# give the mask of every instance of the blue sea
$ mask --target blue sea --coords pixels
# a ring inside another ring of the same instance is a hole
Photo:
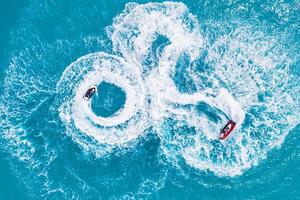
[[[266,200],[281,199],[300,199],[300,2],[296,0],[220,0],[212,1],[206,0],[160,1],[156,2],[146,1],[62,0],[58,1],[12,0],[0,0],[0,7],[0,199],[6,200],[39,199],[179,199],[201,199],[205,200],[220,199],[262,199]],[[226,140],[219,140],[220,131],[230,119],[237,125]],[[83,98],[87,90],[93,86],[97,88],[95,93],[88,101]]]

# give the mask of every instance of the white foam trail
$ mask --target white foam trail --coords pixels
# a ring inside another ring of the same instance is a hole
[[[174,65],[180,53],[187,51],[194,60],[199,53],[199,48],[201,48],[203,44],[203,40],[199,32],[199,28],[198,23],[195,17],[189,13],[187,7],[181,3],[166,2],[164,3],[151,3],[143,5],[139,5],[132,3],[128,4],[124,13],[120,14],[117,18],[114,19],[114,23],[110,29],[114,50],[121,53],[127,60],[132,60],[136,62],[141,62],[151,46],[157,35],[165,35],[170,41],[171,45],[169,45],[164,49],[162,59],[159,64],[161,73],[168,75],[170,74],[170,70],[174,68]]]
[[[243,31],[248,33],[245,40],[239,33],[234,33],[232,37],[224,36],[217,38],[214,44],[210,44],[204,47],[205,43],[200,31],[197,19],[190,13],[183,3],[166,2],[140,5],[133,3],[127,4],[124,12],[114,19],[113,26],[106,28],[112,40],[114,53],[123,57],[102,53],[90,54],[81,58],[67,68],[57,87],[58,93],[62,95],[61,99],[60,115],[69,130],[70,135],[80,142],[81,138],[76,135],[76,130],[93,138],[100,144],[114,146],[124,145],[142,135],[149,126],[154,127],[161,140],[162,148],[170,162],[176,165],[178,160],[183,158],[187,164],[199,170],[209,170],[220,176],[232,176],[240,174],[264,157],[272,145],[279,145],[289,130],[295,125],[296,121],[292,120],[290,125],[282,127],[290,118],[294,119],[298,113],[292,112],[295,104],[294,97],[288,92],[280,91],[280,84],[286,90],[289,85],[289,78],[281,80],[275,76],[278,72],[281,78],[287,76],[286,69],[276,68],[282,64],[278,57],[266,51],[274,48],[268,42],[260,44],[253,33],[247,29]],[[91,108],[91,102],[83,101],[82,96],[91,85],[97,85],[103,81],[118,85],[126,94],[126,101],[123,109],[117,112],[112,117],[100,117],[95,115]],[[189,57],[190,62],[196,61],[204,48],[209,52],[205,61],[209,66],[210,75],[191,70],[189,72],[196,85],[196,91],[192,93],[183,93],[178,90],[173,76],[180,56],[185,55]],[[223,144],[218,140],[219,132],[229,118],[238,123],[230,140]],[[159,35],[168,39],[168,43],[158,55],[153,55],[152,47]],[[146,64],[149,55],[157,58],[158,62],[150,66]],[[213,82],[211,88],[199,89],[202,83],[208,81]],[[270,103],[264,100],[260,100],[259,93],[264,92],[267,99],[270,91]],[[205,108],[198,109],[198,105],[205,105]]]
[[[158,101],[169,101],[184,104],[193,104],[202,101],[217,107],[232,117],[240,125],[244,118],[244,112],[237,102],[233,98],[225,89],[221,89],[218,98],[208,97],[200,92],[192,95],[182,94],[178,91],[173,81],[170,76],[176,64],[179,55],[183,52],[188,53],[193,61],[199,54],[199,50],[203,44],[203,40],[199,32],[199,28],[198,23],[195,17],[189,13],[185,5],[180,3],[175,3],[167,2],[161,4],[155,3],[143,5],[130,4],[128,9],[130,9],[129,13],[125,12],[116,18],[112,27],[113,31],[111,35],[113,42],[116,51],[121,52],[124,57],[140,62],[144,59],[146,54],[154,40],[157,34],[164,35],[169,39],[171,44],[165,48],[161,56],[157,70],[152,70],[151,74],[147,77],[145,82],[149,91],[153,97],[159,96]],[[156,111],[153,111],[152,116],[156,116]],[[159,108],[163,108],[162,104]]]
[[[146,120],[147,114],[144,109],[147,107],[144,104],[145,99],[144,94],[143,83],[141,82],[139,74],[134,70],[135,68],[125,62],[122,58],[104,53],[97,53],[88,55],[71,64],[67,69],[58,86],[59,93],[65,93],[71,90],[70,98],[67,100],[65,99],[63,104],[60,109],[60,115],[69,126],[73,125],[81,131],[97,140],[101,143],[114,144],[120,144],[134,139],[140,135],[147,126]],[[93,85],[97,85],[104,81],[111,83],[116,85],[123,89],[126,94],[126,101],[123,108],[112,116],[106,118],[95,115],[91,109],[91,101],[84,100],[83,97],[87,89]],[[125,123],[127,127],[117,127]],[[79,84],[73,82],[77,80]],[[68,75],[72,73],[72,77]]]
[[[114,24],[111,28],[111,35],[115,51],[120,52],[129,64],[121,58],[102,53],[88,55],[82,58],[68,67],[57,88],[60,90],[68,85],[67,89],[62,90],[72,90],[71,99],[65,100],[60,112],[61,117],[66,121],[68,125],[72,124],[82,132],[92,137],[101,143],[114,144],[120,144],[125,143],[138,137],[150,125],[160,128],[162,121],[172,113],[176,113],[176,110],[170,110],[168,104],[196,104],[199,102],[204,102],[215,107],[228,115],[240,125],[244,118],[244,113],[242,109],[234,99],[225,89],[221,89],[218,97],[208,96],[199,91],[193,94],[183,94],[178,91],[171,77],[180,54],[184,52],[188,54],[192,60],[196,59],[202,46],[203,40],[199,32],[198,22],[195,17],[191,15],[185,5],[178,3],[172,3],[168,2],[162,4],[154,3],[143,5],[130,4],[127,8],[129,11],[122,14],[114,20]],[[83,101],[82,97],[87,89],[91,86],[101,83],[103,81],[109,82],[123,88],[126,94],[126,101],[123,110],[111,117],[99,117],[94,114],[91,109],[91,102]],[[153,69],[148,76],[143,75],[140,63],[142,63],[157,35],[164,35],[171,43],[163,49],[157,68]],[[148,107],[144,100],[146,95],[150,95],[151,105],[149,111],[151,119],[145,111]],[[74,85],[74,80],[79,79],[80,84]],[[121,124],[126,124],[126,129],[118,127]],[[189,117],[190,113],[185,113],[185,117]],[[178,112],[179,117],[184,112]],[[73,89],[68,86],[71,84]],[[134,118],[135,114],[139,117]],[[71,78],[68,74],[72,74]]]

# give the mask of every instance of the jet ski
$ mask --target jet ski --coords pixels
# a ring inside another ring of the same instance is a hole
[[[85,100],[89,100],[94,94],[96,92],[97,88],[96,86],[93,86],[88,89],[83,97]]]
[[[226,139],[233,130],[236,125],[236,122],[232,121],[234,120],[229,120],[225,126],[222,130],[220,134],[220,140],[222,140]]]

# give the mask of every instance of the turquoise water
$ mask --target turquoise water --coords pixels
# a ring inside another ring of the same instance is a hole
[[[28,1],[0,1],[0,93],[0,133],[1,152],[0,167],[0,199],[300,199],[300,147],[299,143],[300,121],[300,25],[299,21],[300,5],[299,1],[201,1],[159,2],[139,1],[135,3],[124,1]],[[234,119],[238,125],[231,138],[224,142],[218,141],[218,134],[228,119]],[[97,84],[97,92],[90,101],[85,101],[82,97],[87,89]]]

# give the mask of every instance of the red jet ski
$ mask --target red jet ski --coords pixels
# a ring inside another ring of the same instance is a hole
[[[83,97],[85,100],[89,100],[94,94],[96,92],[97,88],[96,86],[92,86],[92,87],[88,89]]]
[[[220,140],[223,140],[227,138],[232,131],[236,125],[237,124],[233,121],[231,120],[230,119],[222,130],[220,134]]]

